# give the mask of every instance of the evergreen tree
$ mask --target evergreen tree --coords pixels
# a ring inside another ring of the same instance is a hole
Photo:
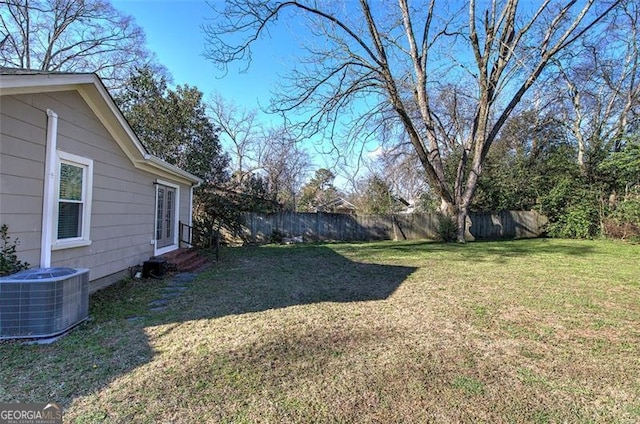
[[[315,212],[327,204],[339,197],[339,192],[334,186],[335,175],[330,170],[323,168],[317,170],[313,178],[302,188],[299,206],[299,210],[302,212]]]
[[[202,100],[203,94],[197,88],[186,85],[170,89],[166,77],[154,73],[149,67],[139,69],[137,73],[131,76],[126,86],[115,99],[130,125],[145,147],[154,155],[209,182],[221,182],[227,179],[226,167],[229,161],[228,156],[222,152],[217,130],[208,118]]]

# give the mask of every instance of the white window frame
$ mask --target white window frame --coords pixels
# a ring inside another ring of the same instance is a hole
[[[93,160],[58,150],[57,153],[56,164],[54,205],[53,228],[53,240],[52,250],[64,249],[91,245],[90,231],[91,225],[91,214],[93,179]],[[62,162],[83,169],[83,177],[82,198],[83,200],[81,237],[58,239],[58,222],[60,197],[60,171]]]

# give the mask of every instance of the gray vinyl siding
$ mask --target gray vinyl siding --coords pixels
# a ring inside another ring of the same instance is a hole
[[[190,223],[189,222],[189,194],[190,188],[181,184],[180,188],[179,211],[180,220],[186,224]],[[175,229],[178,231],[178,228]],[[175,224],[178,225],[178,223]]]
[[[0,98],[0,224],[8,225],[10,238],[19,240],[17,253],[20,260],[28,262],[33,266],[38,266],[40,259],[40,251],[42,208],[46,130],[46,115],[30,107],[31,96],[23,96],[25,99],[4,96]]]
[[[46,110],[51,108],[58,116],[57,150],[93,159],[93,183],[90,246],[53,250],[51,265],[90,268],[90,280],[102,279],[146,260],[154,254],[153,245],[155,210],[155,179],[172,181],[135,168],[131,162],[79,94],[75,90],[46,94],[2,96],[0,106],[1,155],[0,160],[0,223],[8,223],[12,235],[20,238],[19,257],[37,267],[40,260],[40,240],[47,115]],[[189,186],[180,185],[180,220],[188,222],[189,204]]]

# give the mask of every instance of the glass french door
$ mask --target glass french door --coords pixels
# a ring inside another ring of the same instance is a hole
[[[157,186],[157,196],[156,235],[156,248],[159,249],[174,244],[175,226],[175,202],[176,192],[175,188],[159,185]]]

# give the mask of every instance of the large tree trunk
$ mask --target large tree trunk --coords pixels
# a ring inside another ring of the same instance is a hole
[[[466,241],[465,237],[466,231],[466,220],[468,213],[467,209],[463,207],[457,209],[456,213],[457,233],[457,241],[460,243],[465,243]]]
[[[441,214],[454,218],[456,213],[454,204],[446,200],[441,198],[441,202],[439,210]]]

